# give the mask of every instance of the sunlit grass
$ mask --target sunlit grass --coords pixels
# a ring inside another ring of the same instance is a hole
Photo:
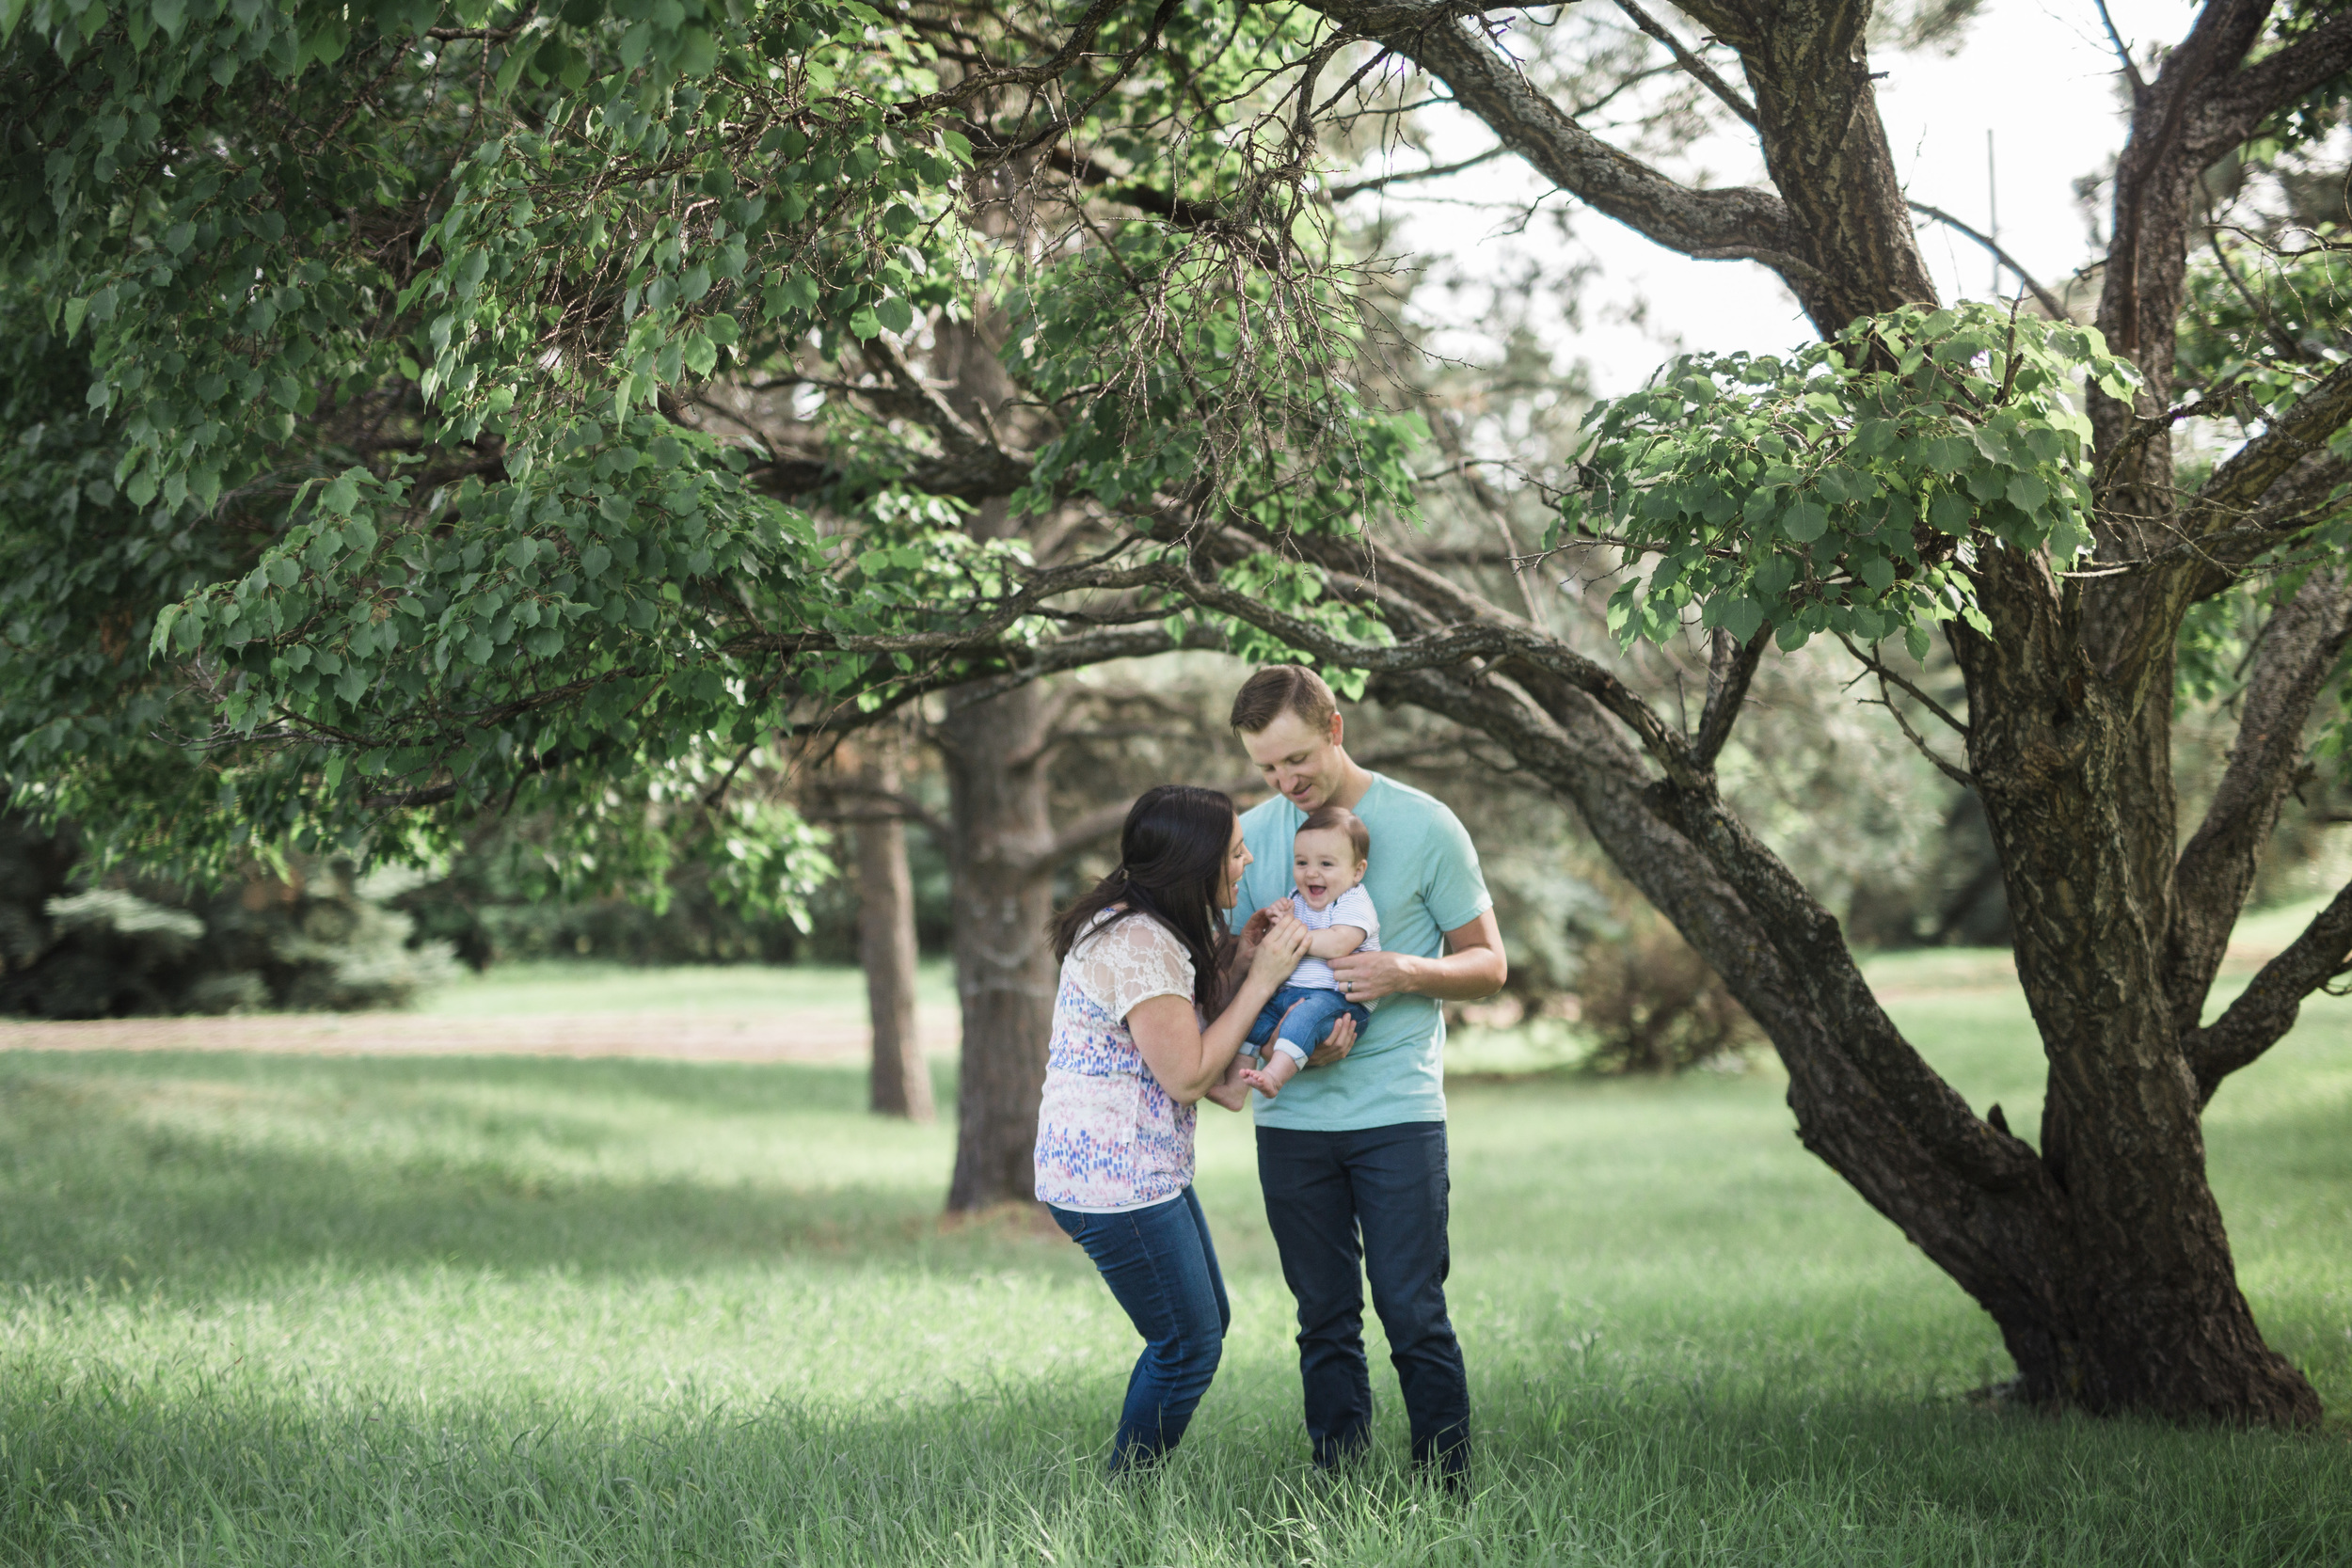
[[[19,1053],[0,1069],[0,1562],[89,1562],[1692,1563],[2339,1562],[2352,1531],[2352,1450],[2341,1423],[2312,1438],[1994,1414],[1963,1396],[2008,1369],[1983,1315],[1794,1140],[1774,1072],[1661,1084],[1475,1083],[1454,1088],[1455,1317],[1473,1373],[1478,1495],[1458,1505],[1410,1481],[1392,1386],[1373,1329],[1383,1439],[1373,1464],[1333,1485],[1306,1467],[1286,1294],[1265,1229],[1246,1122],[1213,1112],[1203,1120],[1201,1184],[1237,1311],[1222,1370],[1176,1464],[1153,1483],[1112,1486],[1098,1470],[1135,1339],[1077,1249],[1021,1214],[939,1224],[952,1132],[872,1120],[851,1069],[620,1061]],[[2352,1007],[2325,1002],[2289,1042],[2224,1090],[2210,1118],[2211,1162],[2257,1316],[2337,1409],[2352,1403]],[[2039,1107],[2039,1049],[2014,991],[1920,992],[1894,1010],[1976,1106],[1997,1097],[2023,1132]]]

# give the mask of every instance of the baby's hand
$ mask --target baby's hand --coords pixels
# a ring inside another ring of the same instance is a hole
[[[1239,1081],[1248,1087],[1255,1089],[1271,1101],[1279,1094],[1280,1084],[1260,1069],[1245,1069],[1239,1075]]]
[[[1285,895],[1265,908],[1279,919],[1293,916],[1295,911],[1295,900]]]

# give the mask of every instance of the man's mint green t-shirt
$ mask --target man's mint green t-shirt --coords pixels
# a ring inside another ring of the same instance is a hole
[[[1444,933],[1469,923],[1492,907],[1474,847],[1463,825],[1447,807],[1425,793],[1376,773],[1356,811],[1371,838],[1364,886],[1379,917],[1382,950],[1424,957],[1444,955]],[[1259,1125],[1317,1131],[1347,1131],[1445,1118],[1441,1057],[1445,1028],[1439,1003],[1419,995],[1392,995],[1380,1002],[1349,1056],[1342,1063],[1299,1073],[1271,1101],[1252,1096]],[[1293,887],[1293,839],[1306,814],[1286,798],[1277,797],[1243,814],[1241,822],[1253,863],[1243,874],[1231,921],[1236,932],[1259,910],[1287,895]]]

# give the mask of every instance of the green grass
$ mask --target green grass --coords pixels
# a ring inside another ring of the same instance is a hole
[[[1963,1397],[2007,1369],[1987,1320],[1795,1141],[1772,1074],[1658,1084],[1470,1083],[1454,1092],[1455,1317],[1472,1370],[1478,1493],[1459,1505],[1410,1481],[1392,1383],[1373,1329],[1383,1441],[1373,1464],[1327,1486],[1306,1466],[1288,1309],[1239,1118],[1204,1117],[1200,1186],[1227,1266],[1237,1315],[1222,1371],[1177,1460],[1154,1481],[1114,1486],[1098,1470],[1135,1338],[1078,1250],[1020,1215],[940,1226],[950,1132],[873,1121],[851,1070],[597,1060],[0,1053],[0,1563],[2338,1563],[2352,1538],[2352,1444],[2340,1418],[2317,1436],[2194,1431],[1992,1412]],[[2256,1313],[2337,1410],[2352,1406],[2352,1006],[2330,1003],[2216,1101],[2210,1157]],[[1976,1105],[1999,1097],[2021,1130],[2034,1123],[2038,1051],[2014,990],[1921,990],[1894,1010]]]
[[[618,1012],[723,1013],[765,1009],[820,1009],[860,1012],[867,1005],[863,973],[851,968],[758,965],[642,967],[602,962],[568,960],[502,964],[425,993],[415,1010],[430,1014],[474,1017]],[[954,1006],[953,974],[943,959],[921,964],[915,991],[921,1005]]]

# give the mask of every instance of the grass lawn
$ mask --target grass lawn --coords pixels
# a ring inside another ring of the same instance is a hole
[[[1020,1215],[947,1228],[937,1222],[952,1134],[871,1120],[853,1069],[626,1061],[0,1053],[0,1563],[994,1563],[1032,1565],[1449,1563],[2342,1563],[2352,1555],[2352,1432],[2339,1416],[2317,1436],[2198,1431],[1990,1412],[1962,1397],[2007,1370],[1987,1320],[1796,1142],[1772,1073],[1655,1085],[1466,1082],[1453,1093],[1454,1314],[1470,1362],[1479,1447],[1476,1497],[1457,1505],[1405,1476],[1401,1415],[1372,1328],[1385,1436],[1376,1462],[1330,1485],[1306,1466],[1288,1312],[1240,1118],[1204,1115],[1200,1186],[1226,1263],[1237,1315],[1222,1371],[1177,1460],[1154,1481],[1113,1486],[1098,1469],[1136,1342],[1078,1250]],[[2352,1004],[2321,1003],[2291,1039],[2223,1090],[2208,1119],[2211,1162],[2258,1318],[2337,1411],[2352,1410]],[[1933,966],[1882,973],[1901,1022],[1976,1105],[1996,1098],[2030,1136],[2039,1055],[2013,989],[1948,990]],[[617,974],[601,992],[554,971],[474,994],[485,1007],[539,987],[564,1007],[661,1006]],[[777,980],[704,975],[701,995]]]

